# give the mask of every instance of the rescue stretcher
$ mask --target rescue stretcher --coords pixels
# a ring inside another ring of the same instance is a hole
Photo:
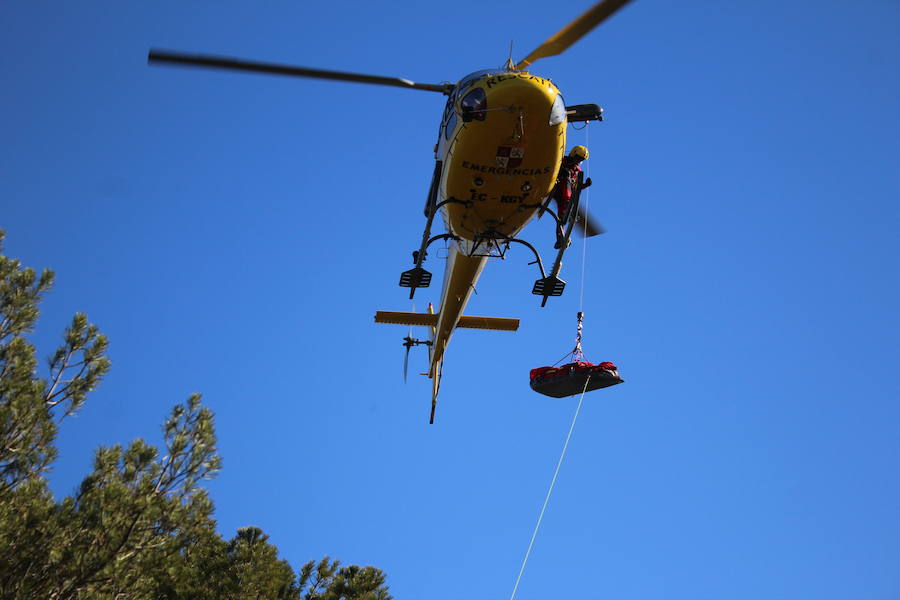
[[[588,391],[609,387],[623,382],[614,363],[606,361],[596,365],[592,363],[583,361],[577,361],[557,367],[547,366],[535,368],[530,371],[530,385],[533,390],[547,396],[559,398],[575,395]]]

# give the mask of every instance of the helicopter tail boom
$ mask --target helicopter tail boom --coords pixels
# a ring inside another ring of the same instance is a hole
[[[437,397],[439,392],[443,360],[441,360],[440,364],[436,365],[435,373],[432,378],[432,400],[429,424],[434,424],[434,420],[435,414]]]

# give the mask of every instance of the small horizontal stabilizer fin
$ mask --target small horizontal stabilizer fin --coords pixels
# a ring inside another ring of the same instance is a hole
[[[386,311],[376,311],[375,318],[375,322],[378,323],[416,326],[427,326],[434,327],[437,325],[438,315],[436,314]]]
[[[457,328],[485,329],[489,330],[510,331],[517,331],[519,324],[519,319],[509,318],[488,317],[474,316],[462,316],[457,324]]]
[[[375,318],[376,323],[403,325],[436,327],[438,319],[438,314],[386,311],[376,311]],[[505,331],[516,331],[519,326],[519,319],[475,316],[462,316],[457,324],[457,328],[479,329]]]

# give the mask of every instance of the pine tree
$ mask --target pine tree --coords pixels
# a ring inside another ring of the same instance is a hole
[[[244,527],[228,542],[216,532],[212,502],[199,484],[220,470],[212,414],[195,394],[173,409],[163,426],[164,453],[139,439],[124,447],[117,445],[97,449],[93,469],[73,495],[57,502],[49,491],[44,474],[56,455],[54,444],[58,423],[77,411],[108,370],[107,340],[83,314],[75,314],[61,345],[49,359],[46,379],[38,375],[35,348],[25,339],[37,323],[39,302],[53,284],[53,273],[46,269],[41,275],[0,254],[0,599],[96,600],[114,598],[133,600],[218,600],[224,598],[270,600],[390,600],[383,572],[372,567],[343,567],[329,559],[305,564],[296,575],[260,528]]]
[[[340,567],[340,560],[331,560],[326,555],[320,562],[311,561],[301,566],[299,583],[303,600],[392,600],[392,596],[388,593],[383,572],[371,566],[361,567],[356,566]]]
[[[49,361],[49,380],[36,377],[37,365],[34,348],[24,337],[32,332],[38,317],[38,306],[44,293],[53,285],[54,273],[45,269],[38,278],[33,269],[22,267],[19,261],[0,255],[0,492],[9,492],[27,479],[41,475],[56,455],[53,443],[57,429],[53,416],[58,413],[60,419],[74,414],[82,405],[88,392],[94,388],[109,368],[109,361],[104,354],[108,342],[83,314],[76,314],[65,334],[64,341]],[[0,230],[0,252],[5,234]]]

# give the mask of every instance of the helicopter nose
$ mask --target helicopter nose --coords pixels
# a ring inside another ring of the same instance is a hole
[[[517,73],[499,74],[489,78],[485,82],[484,88],[487,96],[487,107],[496,109],[507,107],[513,110],[523,108],[526,114],[548,113],[559,93],[550,81],[526,72]]]

